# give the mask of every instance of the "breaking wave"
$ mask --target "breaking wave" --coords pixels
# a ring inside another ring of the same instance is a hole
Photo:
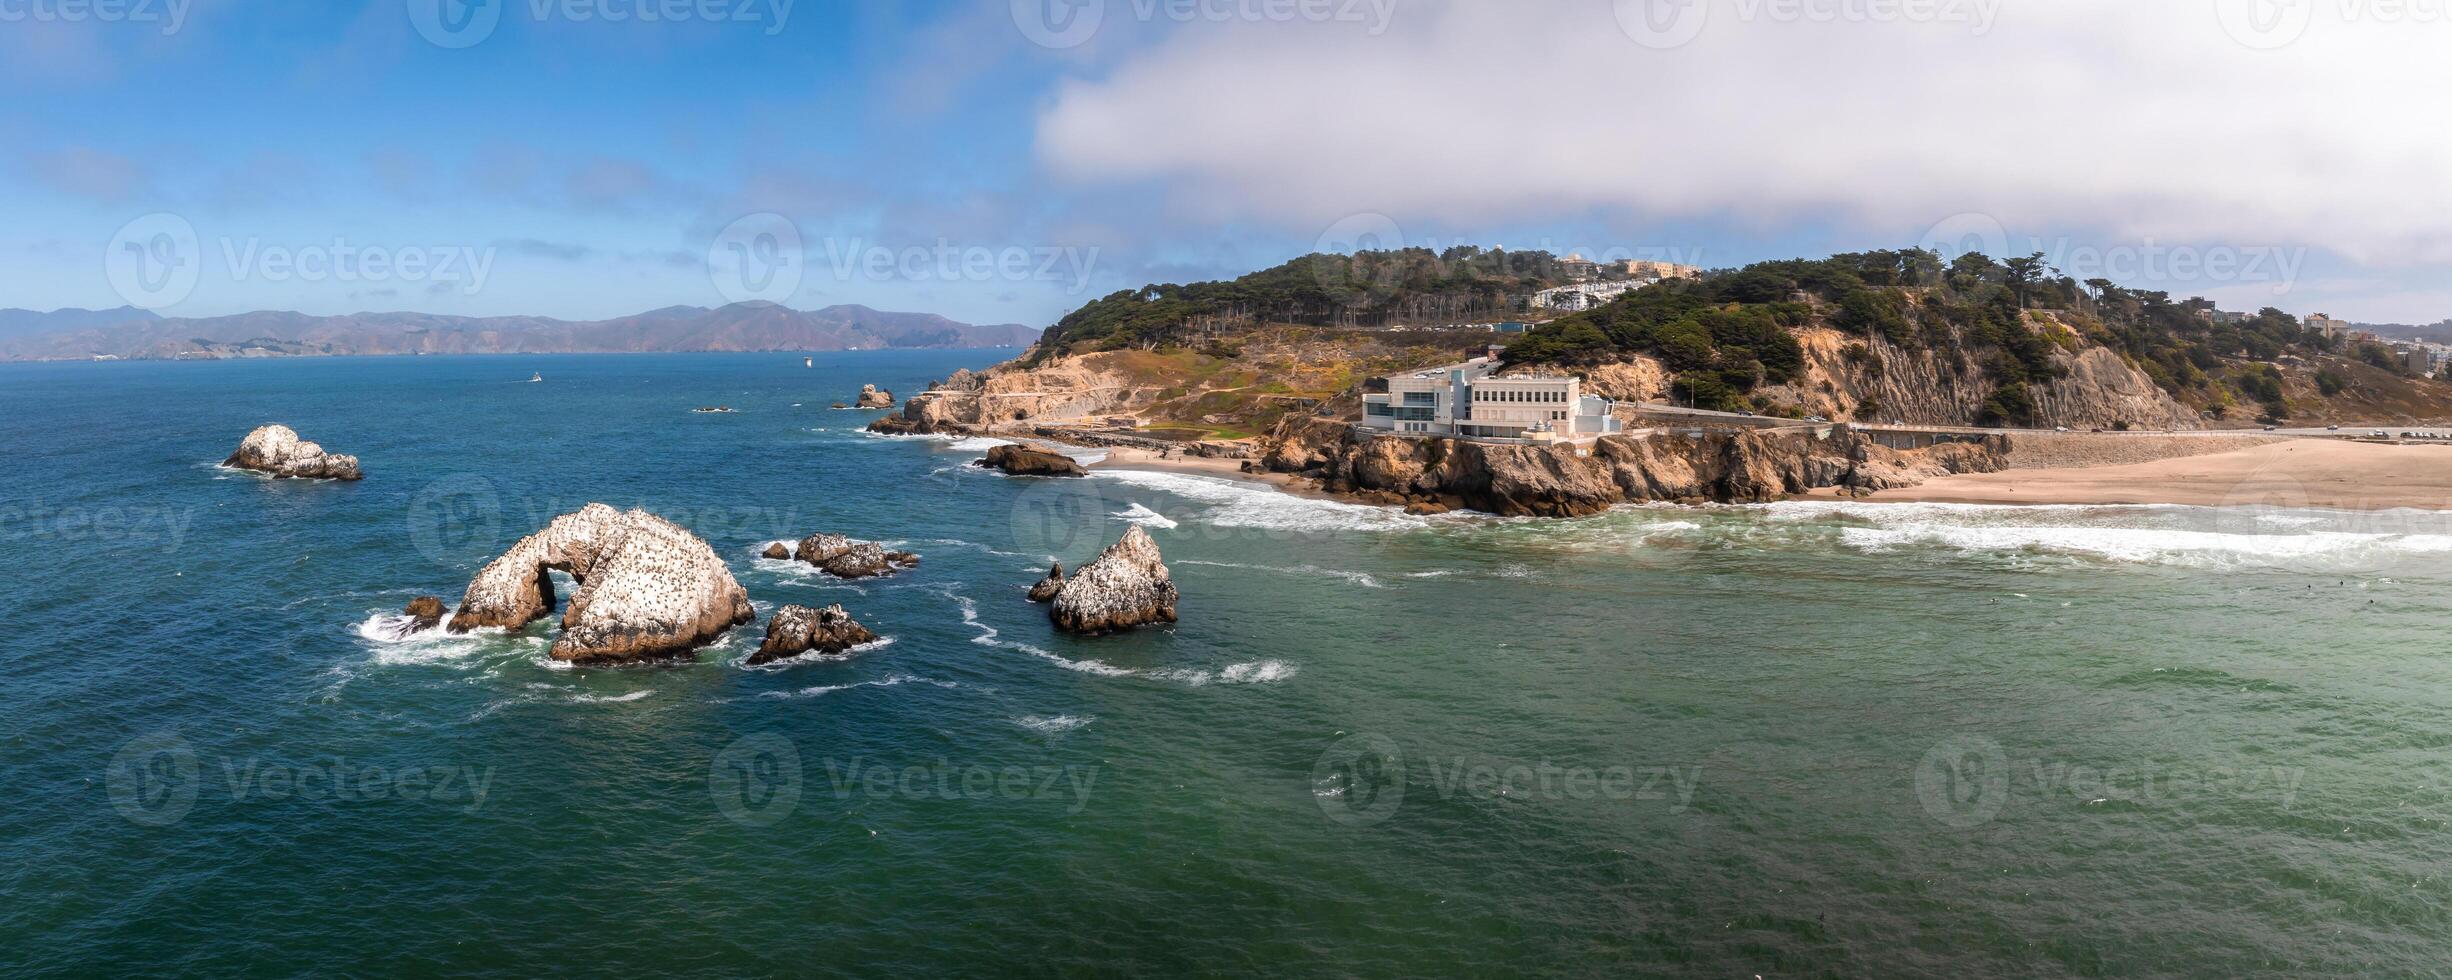
[[[1400,509],[1299,496],[1271,487],[1225,478],[1122,469],[1093,471],[1095,476],[1142,488],[1165,492],[1203,506],[1202,520],[1214,526],[1302,532],[1379,531],[1411,531],[1434,526],[1427,518],[1404,514]]]

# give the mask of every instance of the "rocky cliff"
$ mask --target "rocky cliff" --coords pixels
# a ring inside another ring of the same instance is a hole
[[[1149,624],[1177,622],[1178,593],[1155,542],[1136,525],[1097,557],[1061,582],[1054,593],[1049,610],[1052,623],[1062,631],[1083,634],[1101,634]]]
[[[1893,345],[1878,336],[1856,336],[1823,326],[1792,329],[1804,355],[1804,370],[1788,385],[1760,388],[1755,401],[1767,405],[1794,405],[1815,416],[1867,422],[1899,420],[1916,425],[1973,425],[1998,382],[1981,363],[1955,350],[1911,350]],[[2200,413],[2176,400],[2116,352],[2072,339],[2051,358],[2061,377],[2032,387],[2037,427],[2108,428],[2124,422],[2136,428],[2200,428]],[[2058,323],[2038,313],[2037,329],[2059,331]],[[1624,372],[1640,378],[1645,373],[1638,367]]]
[[[549,654],[558,661],[616,662],[682,654],[755,617],[746,592],[705,542],[684,529],[640,509],[625,512],[594,502],[578,511],[558,517],[487,565],[471,582],[448,626],[453,633],[484,627],[517,628],[550,614],[556,597],[550,571],[565,571],[578,583]]]
[[[1582,456],[1574,448],[1489,444],[1437,438],[1411,438],[1360,433],[1342,420],[1291,417],[1261,441],[1259,466],[1270,471],[1305,474],[1318,480],[1324,489],[1384,504],[1426,503],[1513,516],[1584,516],[1620,503],[1647,501],[1758,502],[1829,487],[1870,492],[1912,485],[1940,475],[2004,469],[2008,443],[2001,438],[1901,452],[1881,447],[1844,428],[1823,437],[1804,431],[1601,438]]]

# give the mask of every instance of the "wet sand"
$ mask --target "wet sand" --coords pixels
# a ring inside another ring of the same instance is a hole
[[[1865,499],[1880,502],[1931,502],[1991,504],[2180,504],[2185,505],[2306,507],[2363,510],[2405,508],[2452,510],[2452,446],[2368,444],[2326,439],[2297,439],[2243,450],[2125,465],[2003,472],[1945,477],[1914,487],[1882,492]]]

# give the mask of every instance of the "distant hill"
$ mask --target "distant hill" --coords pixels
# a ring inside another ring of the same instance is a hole
[[[0,309],[0,339],[23,337],[107,326],[138,321],[159,320],[158,316],[150,311],[124,306],[115,309],[97,310],[70,308],[44,312],[16,308]]]
[[[134,359],[212,356],[325,356],[411,354],[762,351],[1025,346],[1037,340],[1039,330],[1017,324],[972,325],[931,314],[881,311],[852,304],[803,312],[771,303],[740,303],[719,308],[669,307],[611,320],[569,321],[539,317],[462,317],[409,313],[364,313],[330,316],[270,311],[206,318],[160,318],[141,310],[0,311],[0,360],[81,359],[103,355]]]

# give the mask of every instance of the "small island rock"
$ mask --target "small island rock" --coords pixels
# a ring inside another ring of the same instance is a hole
[[[776,611],[769,623],[764,641],[758,650],[748,659],[747,665],[754,666],[811,653],[828,655],[840,654],[857,646],[875,641],[877,636],[846,613],[840,604],[814,610],[801,605],[787,605]]]
[[[317,443],[303,440],[291,429],[284,425],[269,424],[256,428],[244,438],[240,447],[223,462],[225,466],[267,473],[279,478],[320,478],[355,481],[363,478],[359,462],[355,456],[328,453]]]
[[[1057,629],[1080,634],[1101,634],[1157,622],[1176,623],[1178,590],[1172,583],[1157,545],[1141,527],[1130,527],[1120,540],[1078,570],[1060,587],[1050,606],[1050,617]]]
[[[762,553],[762,557],[767,559],[782,560],[791,558],[791,550],[782,542],[771,542]]]
[[[440,598],[433,596],[421,596],[411,601],[404,609],[404,615],[413,620],[408,631],[413,632],[432,629],[440,625],[441,619],[445,612],[445,607]]]
[[[888,576],[919,564],[919,556],[910,552],[886,550],[882,545],[835,534],[816,534],[801,541],[792,556],[838,578],[851,579]]]
[[[1065,583],[1065,575],[1060,562],[1051,563],[1048,576],[1031,587],[1027,595],[1028,602],[1043,603],[1053,600]]]
[[[864,385],[857,398],[857,407],[863,409],[892,409],[896,400],[890,391],[882,390],[872,385]]]
[[[454,634],[482,627],[517,628],[551,614],[555,599],[551,570],[567,571],[577,583],[549,655],[559,661],[594,663],[621,662],[685,654],[755,616],[746,592],[711,548],[694,534],[643,510],[622,511],[593,502],[526,537],[481,570],[468,587],[448,627]]]
[[[1070,457],[1017,445],[1000,445],[990,449],[986,457],[975,464],[980,466],[1000,470],[1011,475],[1056,476],[1085,477],[1088,471]]]

